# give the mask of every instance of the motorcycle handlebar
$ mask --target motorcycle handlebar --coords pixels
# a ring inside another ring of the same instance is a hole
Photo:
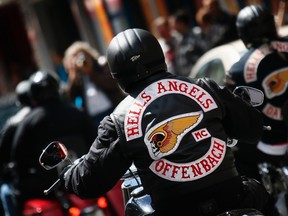
[[[52,184],[54,185],[51,185],[48,189],[44,190],[44,194],[47,195],[56,188],[56,186],[60,185],[60,179],[59,179]]]

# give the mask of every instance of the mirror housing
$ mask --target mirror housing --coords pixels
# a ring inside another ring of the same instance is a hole
[[[233,93],[237,95],[247,102],[251,104],[254,107],[262,105],[262,104],[264,101],[264,93],[260,90],[259,89],[248,86],[237,86],[233,91]]]
[[[39,158],[39,162],[44,169],[49,170],[50,170],[56,167],[66,160],[68,156],[68,152],[64,144],[63,144],[58,141],[53,141],[44,149]]]

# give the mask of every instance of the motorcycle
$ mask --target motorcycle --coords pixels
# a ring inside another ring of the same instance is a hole
[[[61,193],[59,196],[57,201],[52,200],[40,199],[32,199],[25,202],[23,212],[22,210],[23,216],[34,216],[38,215],[45,216],[62,216],[66,215],[73,216],[105,216],[110,215],[107,206],[107,201],[105,197],[102,197],[97,200],[83,200],[73,194],[65,194]]]
[[[146,216],[153,215],[154,210],[151,205],[151,199],[150,195],[145,193],[141,183],[141,179],[138,175],[136,167],[133,164],[121,178],[122,182],[121,188],[125,207],[125,216]],[[67,150],[64,144],[56,141],[49,144],[43,151],[39,159],[40,164],[46,169],[48,170],[56,167],[68,160],[70,164],[74,163],[69,159]],[[262,91],[251,87],[243,86],[235,89],[234,93],[245,99],[247,101],[254,106],[258,106],[262,104],[264,96]],[[255,209],[249,209],[235,209],[230,211],[224,212],[217,216],[245,216],[243,215],[252,216],[264,216],[262,213]],[[59,179],[45,192],[47,193],[52,190],[60,181]],[[237,140],[230,139],[229,144],[232,148],[237,142]]]
[[[126,204],[125,207],[125,216],[146,216],[153,215],[154,211],[151,205],[151,199],[149,195],[145,193],[143,188],[141,184],[141,180],[137,174],[137,169],[133,164],[123,177],[123,182],[122,187],[124,199]],[[264,214],[257,210],[252,208],[247,208],[243,209],[235,209],[216,215],[219,216],[264,216]]]
[[[123,181],[121,188],[123,193],[123,197],[125,205],[125,216],[147,215],[149,215],[153,214],[154,210],[151,205],[151,199],[149,195],[145,193],[141,183],[140,177],[138,176],[136,167],[132,164],[131,166],[123,176],[121,180]]]
[[[149,195],[144,192],[139,176],[138,176],[136,167],[133,164],[126,173],[122,177],[123,182],[121,186],[122,191],[125,205],[125,216],[146,216],[153,215],[154,210],[151,205],[151,199]],[[55,168],[53,167],[57,166],[68,158],[67,151],[65,145],[56,141],[49,144],[44,150],[39,160],[42,166],[46,169]],[[256,209],[248,208],[246,209],[236,209],[222,213],[216,216],[252,216],[265,216]],[[58,179],[49,189],[45,190],[46,195],[47,194],[54,190],[55,186],[59,184],[60,180]]]
[[[275,201],[275,205],[281,215],[288,215],[288,167],[284,165],[278,167],[271,164],[267,162],[263,162],[258,164],[258,168],[262,183],[268,192],[274,197]]]
[[[113,216],[117,215],[112,206],[108,196],[103,196],[96,199],[88,200],[84,200],[80,198],[74,194],[67,193],[60,189],[53,190],[55,199],[33,198],[25,200],[21,209],[21,215],[24,216],[87,216]],[[14,204],[14,196],[18,193],[12,184],[4,183],[2,186],[6,192],[11,191],[8,193],[4,192],[7,200],[10,204],[7,208],[12,208]],[[12,175],[14,168],[14,163],[10,162],[7,168]],[[3,211],[1,209],[0,215],[4,214],[4,208]],[[11,214],[13,215],[18,213],[12,213],[13,210],[11,209]],[[48,194],[45,189],[44,194]]]
[[[59,181],[56,181],[51,187],[46,190],[44,190],[44,194],[47,195],[52,192],[55,194],[56,200],[44,199],[33,199],[25,201],[24,206],[22,213],[23,216],[86,216],[116,216],[117,212],[109,199],[107,195],[94,199],[88,200],[84,200],[80,198],[74,194],[67,193],[62,190],[57,188]],[[57,166],[51,165],[51,162],[46,161],[45,166],[43,166],[46,170],[50,170]],[[50,147],[45,150],[40,157],[44,157],[43,154],[50,154],[50,150],[53,149],[54,144],[51,144]],[[68,165],[63,162],[62,166],[59,166],[56,168],[60,171]],[[51,157],[57,158],[57,154]],[[69,165],[73,162],[69,159]],[[65,154],[62,151],[61,154]]]

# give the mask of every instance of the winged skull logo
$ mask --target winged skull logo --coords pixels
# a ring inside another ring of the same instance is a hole
[[[151,128],[148,132],[145,137],[146,137],[145,141],[147,146],[149,150],[150,156],[155,159],[158,159],[165,155],[170,154],[175,151],[180,143],[182,138],[191,130],[198,125],[202,118],[202,112],[196,112],[192,113],[182,115],[175,116],[160,123]]]
[[[278,70],[266,77],[262,84],[265,91],[266,96],[269,98],[270,98],[283,94],[286,90],[288,86],[288,68],[283,68],[285,69]]]

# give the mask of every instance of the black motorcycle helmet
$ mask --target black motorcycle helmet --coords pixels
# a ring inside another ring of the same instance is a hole
[[[133,28],[135,29],[128,29],[118,34],[113,38],[108,47],[107,52],[107,59],[110,69],[112,77],[117,80],[120,86],[124,91],[129,92],[135,83],[139,82],[152,75],[156,73],[163,72],[167,71],[167,68],[163,52],[159,44],[157,39],[149,32],[145,30],[141,29]]]
[[[28,80],[21,80],[17,85],[15,90],[16,96],[17,102],[16,100],[16,105],[19,106],[31,106],[30,89],[30,81]]]
[[[245,7],[238,13],[237,17],[236,24],[238,31],[239,36],[247,48],[253,47],[257,47],[262,44],[268,42],[277,38],[277,33],[276,26],[273,14],[263,5],[250,5]]]
[[[31,84],[30,85],[30,93],[32,100],[39,104],[42,104],[48,101],[53,100],[60,98],[59,89],[59,79],[56,74],[50,71],[48,71],[40,70],[31,75],[29,79]]]

